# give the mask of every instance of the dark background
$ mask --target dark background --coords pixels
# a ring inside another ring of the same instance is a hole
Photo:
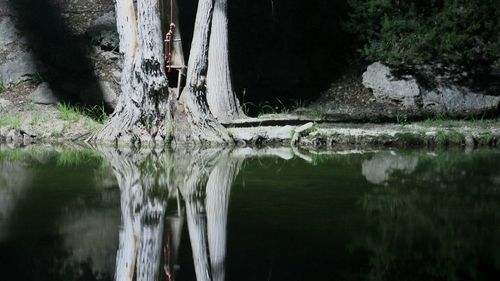
[[[346,13],[346,0],[337,1],[327,0],[230,0],[228,9],[229,27],[230,57],[234,87],[242,102],[249,101],[256,103],[267,101],[275,103],[278,99],[284,103],[291,103],[295,100],[313,99],[329,87],[331,82],[348,66],[348,57],[354,53],[350,38],[343,32],[340,23],[342,18]],[[197,2],[196,0],[179,1],[181,16],[181,26],[187,55],[191,40]],[[245,98],[242,92],[246,92]]]

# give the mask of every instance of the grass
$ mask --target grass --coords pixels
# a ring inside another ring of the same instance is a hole
[[[104,105],[86,106],[73,105],[68,103],[59,103],[57,108],[60,116],[63,120],[68,121],[78,121],[82,118],[90,118],[100,123],[104,123],[109,120],[109,116],[105,109]]]
[[[20,117],[16,116],[14,117],[2,115],[1,117],[0,115],[0,127],[9,126],[15,129],[19,129],[20,128],[22,124],[22,120]]]
[[[6,91],[7,90],[7,86],[3,80],[2,76],[1,78],[0,76],[0,94]]]
[[[33,82],[38,85],[46,81],[45,77],[39,72],[34,73],[31,77],[32,82]]]
[[[57,108],[59,115],[63,120],[68,121],[76,121],[80,120],[83,116],[83,112],[80,107],[71,105],[66,103],[59,103],[57,107]]]
[[[306,116],[312,119],[322,119],[325,117],[326,113],[326,111],[322,108],[318,108],[320,107],[312,109],[312,110],[305,113]]]

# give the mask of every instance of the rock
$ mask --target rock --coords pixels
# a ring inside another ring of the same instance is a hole
[[[381,101],[394,101],[402,104],[407,107],[416,107],[416,99],[420,94],[420,90],[416,80],[412,77],[406,77],[402,79],[395,78],[391,73],[390,68],[378,62],[369,65],[366,72],[363,75],[363,85],[368,88],[372,89],[375,98]]]
[[[59,101],[57,97],[52,90],[47,82],[44,82],[37,87],[35,91],[28,96],[28,100],[29,100],[38,104],[55,104]]]
[[[13,104],[12,103],[12,102],[8,100],[2,99],[0,99],[0,110],[2,110],[6,109]]]
[[[6,134],[6,139],[8,143],[18,144],[22,143],[23,139],[23,137],[18,130],[14,129],[11,129],[7,135]]]
[[[293,136],[291,141],[292,145],[298,142],[299,140],[301,135],[304,134],[309,131],[314,127],[314,123],[310,122],[306,124],[305,124],[294,129],[294,131]]]
[[[499,110],[500,104],[500,96],[492,96],[475,93],[468,88],[459,86],[447,79],[434,76],[434,84],[440,85],[432,89],[428,90],[420,86],[414,76],[408,75],[402,78],[397,78],[392,75],[390,68],[378,62],[369,65],[367,70],[363,75],[363,85],[368,88],[372,89],[375,97],[379,102],[395,101],[401,103],[406,107],[419,108],[432,111],[436,113],[447,113],[458,116],[467,116],[473,114],[478,114],[487,113]]]
[[[109,29],[111,30],[116,29],[116,18],[114,10],[104,14],[100,17],[95,20],[90,28],[90,29],[94,28],[104,28]]]
[[[96,19],[90,27],[88,28],[87,33],[91,38],[93,43],[103,49],[108,51],[117,49],[119,45],[119,37],[116,28],[116,22],[115,15],[114,11],[111,11]]]
[[[10,44],[16,41],[18,36],[17,31],[10,17],[6,17],[0,21],[0,34],[2,35],[2,39],[0,42],[0,50],[7,50]]]
[[[440,112],[445,112],[457,115],[478,114],[497,110],[500,104],[500,96],[493,96],[483,95],[471,92],[469,89],[463,87],[453,86],[449,86],[447,87],[439,87],[433,91],[427,92],[424,93],[422,99],[423,107],[429,109]]]
[[[104,103],[109,106],[113,108],[116,106],[117,100],[117,95],[110,82],[102,80],[88,86],[88,87],[81,92],[81,101],[92,104],[97,104]]]
[[[33,56],[30,52],[22,51],[9,54],[4,62],[0,66],[0,75],[2,78],[4,83],[10,84],[15,83],[25,76],[33,74],[37,72],[37,64]]]

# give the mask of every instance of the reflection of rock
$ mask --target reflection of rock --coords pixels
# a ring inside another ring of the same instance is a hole
[[[60,232],[63,238],[65,247],[70,253],[70,261],[79,264],[88,262],[93,272],[97,276],[113,276],[114,264],[114,259],[116,252],[116,246],[118,243],[118,233],[119,217],[115,210],[109,208],[105,208],[101,211],[85,211],[81,213],[72,214],[66,217],[61,224]]]
[[[365,160],[362,164],[362,173],[366,178],[370,182],[376,184],[380,184],[388,181],[392,173],[396,171],[400,171],[406,174],[410,174],[416,169],[418,162],[418,158],[414,157],[407,157],[390,153],[378,153],[373,156],[370,160]]]
[[[8,228],[2,226],[6,223],[14,209],[16,203],[22,196],[24,191],[28,186],[33,176],[31,171],[18,162],[10,160],[7,160],[0,162],[0,242],[7,233],[3,232]]]

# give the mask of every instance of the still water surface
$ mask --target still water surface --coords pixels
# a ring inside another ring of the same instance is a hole
[[[298,152],[283,148],[261,150],[239,149],[176,150],[164,152],[100,150],[96,151],[35,150],[30,152],[15,150],[0,150],[0,280],[169,280],[223,281],[239,280],[499,280],[500,268],[500,150],[456,151],[396,151]]]

